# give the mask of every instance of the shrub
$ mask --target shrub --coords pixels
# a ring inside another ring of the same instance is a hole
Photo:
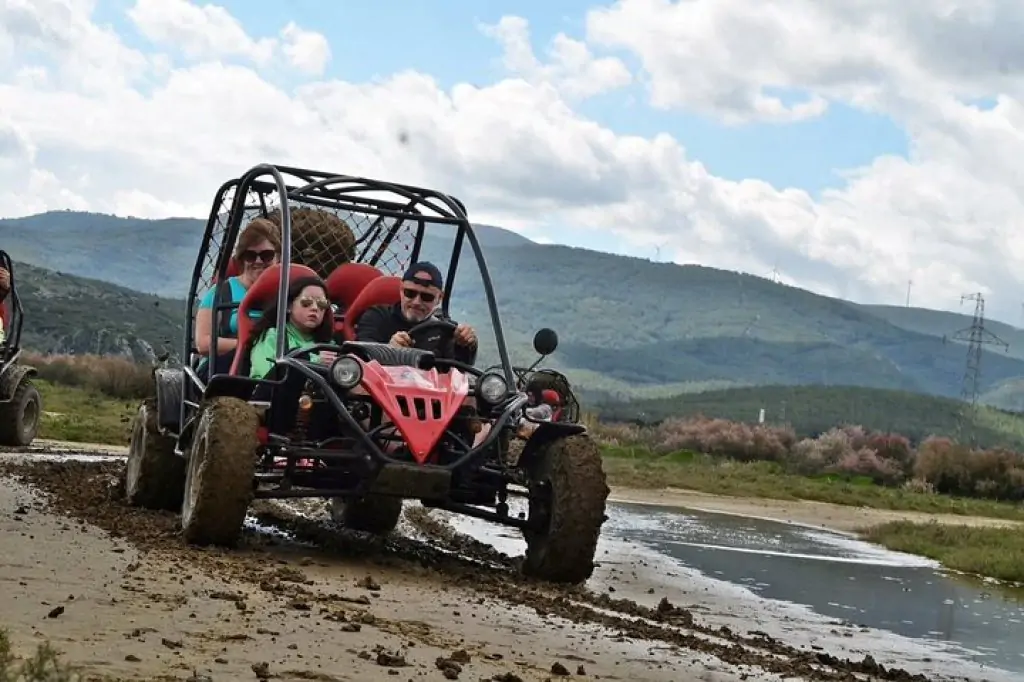
[[[904,479],[904,473],[901,467],[893,460],[881,457],[876,450],[869,447],[863,447],[854,451],[847,453],[835,464],[830,467],[831,472],[852,476],[863,476],[870,477],[875,484],[882,485],[892,485],[896,484]]]
[[[153,395],[155,389],[151,366],[133,362],[124,358],[90,355],[39,355],[27,353],[22,355],[22,362],[36,368],[41,379],[57,384],[91,389],[114,398],[130,400],[142,399]]]
[[[966,465],[968,449],[945,437],[929,437],[922,442],[917,451],[913,468],[914,476],[928,482],[939,494],[959,494],[970,488],[970,476]]]
[[[692,450],[712,455],[728,457],[742,461],[782,461],[795,441],[795,433],[792,429],[732,422],[722,419],[695,418],[669,419],[656,426],[652,435],[654,451],[662,453],[684,450]]]

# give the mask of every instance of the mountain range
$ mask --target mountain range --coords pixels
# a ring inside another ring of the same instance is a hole
[[[530,338],[536,329],[547,325],[558,330],[562,344],[552,360],[595,400],[666,397],[673,394],[756,385],[845,385],[893,389],[950,397],[960,396],[967,346],[949,337],[972,324],[970,315],[899,306],[865,305],[819,295],[751,275],[692,265],[682,266],[564,246],[537,244],[516,233],[491,226],[477,226],[498,298],[503,325],[517,362],[531,362]],[[43,351],[116,353],[141,358],[181,347],[183,303],[205,222],[189,218],[151,220],[66,211],[0,220],[0,245],[17,263],[17,281],[27,309],[26,344]],[[979,385],[985,401],[1014,410],[1024,406],[1024,330],[989,320],[987,328],[1010,344],[1008,350],[985,348]],[[484,339],[489,325],[479,276],[466,247],[451,306],[454,316],[480,327]],[[427,237],[422,253],[444,269],[451,253],[451,238]]]

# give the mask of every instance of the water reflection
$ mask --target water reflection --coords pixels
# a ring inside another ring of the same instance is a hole
[[[972,659],[1009,670],[1024,672],[1024,600],[1020,595],[940,574],[929,560],[889,552],[839,534],[770,521],[691,511],[682,513],[638,505],[617,505],[611,521],[614,534],[659,552],[705,574],[743,586],[763,597],[807,605],[820,614],[864,627],[880,628],[908,637],[923,638],[958,644],[972,652]]]

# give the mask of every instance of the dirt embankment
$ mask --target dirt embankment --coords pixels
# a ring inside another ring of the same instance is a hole
[[[122,462],[0,463],[0,529],[4,550],[0,563],[0,611],[22,654],[45,638],[90,672],[123,678],[378,680],[389,679],[543,680],[548,679],[699,680],[888,680],[926,682],[927,677],[884,667],[865,654],[848,661],[812,645],[792,646],[754,629],[742,632],[703,624],[692,609],[672,605],[666,598],[654,607],[581,588],[562,588],[528,581],[517,574],[515,560],[458,533],[415,506],[408,511],[408,531],[383,541],[349,533],[267,502],[254,505],[254,514],[268,530],[248,530],[240,547],[232,551],[184,547],[178,535],[176,516],[127,508],[111,491]],[[430,543],[412,538],[415,533],[431,537]],[[642,569],[622,564],[622,574]]]

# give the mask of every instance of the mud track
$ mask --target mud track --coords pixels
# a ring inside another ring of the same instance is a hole
[[[739,670],[740,679],[797,679],[829,681],[883,680],[901,682],[930,682],[927,676],[880,665],[869,655],[854,661],[811,648],[797,648],[758,631],[742,632],[702,624],[691,610],[673,605],[663,598],[656,609],[582,588],[564,588],[527,579],[518,574],[518,560],[456,531],[427,510],[407,503],[404,519],[430,542],[396,534],[384,540],[341,530],[328,521],[301,513],[302,503],[290,506],[275,502],[256,502],[250,512],[262,525],[280,532],[279,536],[247,527],[238,550],[197,549],[183,545],[176,514],[146,511],[125,506],[115,486],[124,462],[55,462],[0,462],[0,476],[13,476],[45,493],[51,509],[80,522],[92,524],[126,541],[142,552],[213,573],[231,582],[257,587],[288,605],[356,624],[361,620],[383,630],[411,637],[426,635],[406,623],[376,618],[364,609],[353,612],[353,599],[311,587],[308,582],[275,565],[275,555],[282,547],[306,544],[307,555],[359,561],[371,573],[374,566],[421,576],[445,585],[456,585],[486,600],[529,608],[547,621],[563,620],[574,626],[595,628],[592,638],[615,642],[636,641],[685,654],[685,650],[706,653]],[[357,603],[363,607],[371,603],[365,597]],[[506,680],[522,679],[512,673]]]

